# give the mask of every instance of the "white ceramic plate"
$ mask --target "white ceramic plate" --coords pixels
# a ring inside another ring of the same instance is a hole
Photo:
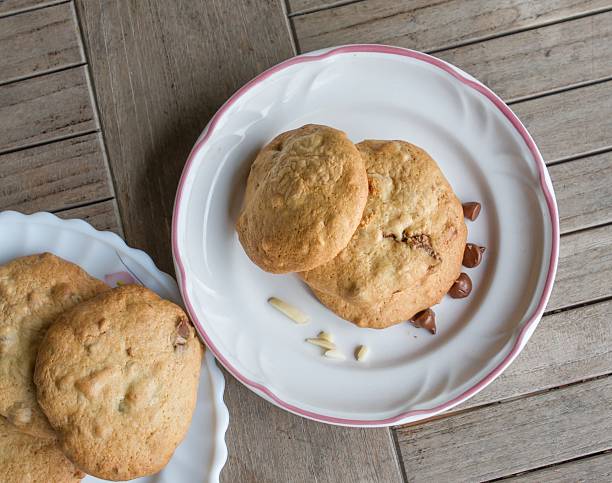
[[[92,275],[112,285],[118,280],[129,282],[136,280],[154,291],[162,297],[182,305],[180,293],[173,278],[157,269],[150,257],[142,251],[128,247],[122,239],[113,233],[98,231],[82,220],[62,220],[49,213],[26,215],[10,211],[0,212],[0,265],[16,257],[48,251],[79,265]],[[156,475],[135,480],[141,482],[167,483],[181,481],[207,482],[218,483],[220,472],[227,458],[227,451],[224,439],[229,420],[228,411],[223,401],[224,379],[211,352],[207,351],[202,368],[197,404],[190,429],[185,440],[180,444],[166,468]],[[86,482],[105,481],[89,476],[82,480]]]
[[[382,426],[424,419],[460,403],[489,384],[517,356],[535,329],[550,294],[558,257],[558,215],[551,182],[540,154],[521,122],[497,96],[466,73],[430,56],[405,49],[374,45],[351,45],[297,57],[273,67],[240,89],[215,115],[191,152],[179,186],[173,221],[173,252],[183,298],[204,339],[227,369],[255,392],[283,408],[312,419],[341,425]],[[434,336],[407,323],[380,331],[358,328],[340,319],[320,304],[295,275],[271,275],[260,270],[245,256],[234,229],[250,164],[260,148],[279,133],[311,122],[327,124],[346,131],[351,139],[404,139],[423,147],[436,159],[462,201],[480,201],[484,207],[477,221],[469,224],[469,241],[488,247],[482,265],[469,271],[475,287],[470,297],[463,300],[446,299],[436,308],[438,333]],[[319,349],[303,341],[323,329],[333,333],[340,349],[349,357],[342,363],[323,358]],[[272,295],[298,306],[311,316],[311,324],[298,327],[265,302]],[[369,360],[358,364],[351,356],[358,343],[370,347]]]

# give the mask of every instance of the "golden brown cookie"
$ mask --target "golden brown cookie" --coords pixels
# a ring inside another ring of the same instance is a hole
[[[58,436],[61,447],[70,460],[87,473],[104,479],[125,480],[155,473],[164,467],[187,432],[195,405],[203,350],[192,326],[181,308],[141,286],[128,285],[114,289],[76,307],[60,316],[47,333],[39,351],[34,378],[39,402]]]
[[[4,418],[0,416],[0,482],[5,483],[46,483],[50,482],[57,483],[76,483],[86,475],[79,470],[64,456],[56,442],[50,439],[40,439],[21,432]]]
[[[348,246],[331,261],[301,275],[322,302],[340,316],[363,327],[382,328],[410,319],[414,314],[439,302],[460,273],[467,232],[461,205],[436,163],[425,151],[414,145],[401,141],[368,141],[357,144],[366,163],[370,188],[370,193],[361,223]]]
[[[263,148],[252,164],[247,184],[243,209],[237,223],[237,229],[240,241],[245,251],[254,263],[264,270],[274,273],[282,273],[308,270],[330,260],[347,245],[361,218],[367,198],[367,179],[364,163],[358,150],[342,131],[319,125],[306,125],[298,129],[281,134]]]
[[[58,315],[82,301],[90,298],[109,288],[104,283],[90,276],[78,266],[49,253],[16,258],[9,263],[0,267],[0,413],[21,430],[31,435],[43,438],[51,438],[56,437],[36,401],[35,389],[32,379],[37,352],[41,340],[50,325]]]

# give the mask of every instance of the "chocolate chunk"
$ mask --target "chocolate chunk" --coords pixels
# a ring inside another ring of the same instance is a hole
[[[461,273],[451,288],[448,293],[452,298],[465,298],[471,293],[472,289],[472,283],[470,277],[465,273]]]
[[[420,328],[424,328],[428,330],[433,334],[437,333],[436,332],[435,313],[429,308],[414,315],[411,321],[415,327]]]
[[[186,319],[181,319],[178,325],[177,326],[177,335],[185,339],[188,339],[190,334],[189,323]]]
[[[485,252],[485,248],[471,243],[467,243],[464,251],[462,263],[465,267],[469,268],[473,268],[477,266],[481,263],[483,254]]]
[[[174,344],[174,348],[181,348],[186,345],[188,338],[189,340],[190,332],[189,323],[187,319],[179,318],[176,328],[177,333],[175,339]]]
[[[429,256],[438,260],[439,256],[433,248],[431,243],[431,239],[429,235],[419,234],[408,236],[406,232],[404,232],[403,237],[406,241],[412,248],[416,248],[424,250]]]
[[[481,204],[478,202],[467,202],[462,205],[463,209],[464,217],[472,221],[476,220],[479,215],[481,208]]]

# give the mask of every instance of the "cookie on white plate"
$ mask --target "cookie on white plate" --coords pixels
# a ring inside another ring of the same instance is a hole
[[[360,221],[367,198],[368,185],[364,162],[358,150],[342,131],[326,126],[310,124],[297,129],[280,134],[261,150],[252,165],[248,179],[243,209],[237,223],[239,239],[246,253],[252,261],[265,271],[276,273],[296,272],[310,269],[330,260],[347,245]]]
[[[366,140],[357,145],[366,163],[370,193],[360,225],[347,247],[329,262],[300,274],[321,302],[341,317],[362,327],[383,328],[411,319],[415,314],[438,303],[447,292],[460,274],[467,233],[461,204],[435,161],[421,148],[403,141],[382,141]]]

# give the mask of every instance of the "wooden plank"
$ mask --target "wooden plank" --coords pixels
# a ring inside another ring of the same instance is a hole
[[[0,19],[0,45],[2,45],[2,55],[0,55],[0,84],[22,77],[43,73],[47,71],[81,63],[85,60],[81,51],[74,10],[72,4],[68,3],[11,16]]]
[[[547,162],[570,158],[597,150],[612,148],[612,81],[610,81],[513,104],[512,109],[526,126],[530,132]]]
[[[310,12],[326,8],[336,7],[355,0],[287,0],[287,7],[290,15],[300,14],[304,12]],[[360,1],[364,0],[356,0]]]
[[[106,199],[113,196],[112,188],[99,133],[94,133],[7,154],[0,155],[0,206],[4,209],[13,209],[28,213],[39,211],[53,211],[65,209],[75,205]]]
[[[610,48],[612,44],[612,11],[581,18],[453,49],[437,52],[436,56],[448,61],[468,72],[493,89],[498,95],[507,100],[536,95],[548,91],[560,89],[593,80],[612,76],[612,54]]]
[[[271,0],[259,2],[256,9],[250,1],[220,2],[116,2],[105,4],[78,0],[77,6],[96,88],[109,159],[117,188],[119,204],[128,242],[147,251],[162,270],[171,271],[170,229],[171,213],[178,177],[193,143],[211,115],[234,90],[265,68],[293,54],[281,3]],[[231,415],[232,424],[226,437],[231,456],[222,474],[222,481],[303,481],[315,474],[320,481],[343,481],[347,475],[390,481],[401,481],[393,443],[388,429],[352,431],[309,422],[277,409],[253,394],[234,379],[228,376],[225,400]],[[330,457],[330,448],[345,461]]]
[[[453,0],[441,0],[434,2],[427,0],[416,0],[409,2],[402,0],[368,0],[294,17],[292,21],[301,53],[331,46],[352,43],[379,43],[401,46],[424,51],[440,50],[476,40],[550,23],[591,12],[610,8],[610,0],[546,0],[534,2],[530,0],[501,0],[497,2]]]
[[[608,482],[612,481],[612,452],[607,452],[593,456],[567,462],[522,474],[514,477],[511,477],[504,481],[508,483],[570,483],[591,481],[594,482]]]
[[[11,15],[22,12],[53,5],[66,2],[68,0],[0,0],[0,17]]]
[[[560,221],[561,233],[583,229],[593,226],[612,222],[612,151],[602,154],[554,165],[548,168],[552,179],[560,214]]]
[[[558,270],[552,294],[546,310],[551,311],[611,296],[612,292],[612,225],[604,226],[567,235],[562,237]]]
[[[236,420],[234,412],[230,411],[231,422],[227,434],[229,460],[222,474],[222,482],[298,482],[315,481],[319,483],[354,482],[401,482],[393,452],[386,449],[393,446],[389,431],[385,429],[367,429],[332,427],[298,417],[273,406],[242,386],[226,372],[227,383],[225,398],[232,408],[241,407],[240,419]]]
[[[420,425],[401,428],[396,432],[406,473],[410,480],[443,482],[480,481],[497,478],[602,451],[612,448],[612,377],[606,377],[511,401],[499,403]]]
[[[86,74],[84,66],[0,86],[0,153],[48,141],[97,129],[97,124],[92,106]]]
[[[95,228],[99,230],[116,232],[119,236],[123,236],[123,234],[115,200],[113,199],[81,207],[61,211],[56,213],[58,217],[66,219],[82,219],[88,222]]]
[[[544,317],[530,340],[515,362],[509,366],[507,370],[487,388],[453,410],[454,412],[559,386],[612,373],[612,327],[609,316],[612,312],[612,301],[606,301]]]

